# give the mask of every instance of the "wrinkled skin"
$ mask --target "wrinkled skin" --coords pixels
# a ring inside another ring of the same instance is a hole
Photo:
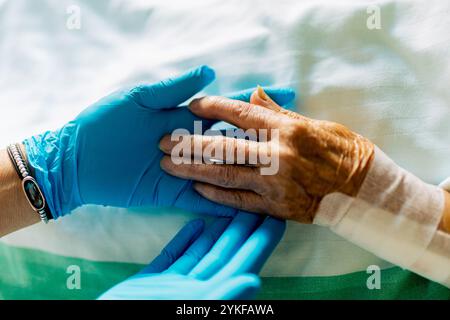
[[[176,77],[163,80],[159,82],[139,85],[130,89],[119,90],[103,98],[84,110],[81,114],[58,130],[34,136],[24,141],[29,163],[44,194],[49,208],[55,219],[71,213],[75,209],[86,204],[112,206],[125,208],[146,206],[167,207],[172,206],[197,213],[221,216],[234,216],[237,210],[219,205],[201,197],[192,188],[190,182],[168,175],[158,166],[163,153],[158,148],[158,142],[166,132],[182,128],[188,131],[194,130],[195,122],[201,122],[206,130],[214,121],[204,121],[194,115],[182,104],[211,83],[215,77],[214,71],[206,66],[201,66]],[[281,105],[293,99],[294,95],[290,89],[273,89],[268,88],[268,93]],[[249,101],[252,91],[243,91],[231,96],[235,99],[242,99]]]
[[[226,147],[231,145],[235,150],[240,146],[246,150],[246,160],[250,159],[250,155],[278,151],[279,159],[279,171],[273,175],[261,175],[260,169],[263,165],[259,163],[255,166],[228,164],[224,165],[198,164],[185,164],[175,165],[169,155],[178,141],[171,141],[170,136],[165,136],[160,145],[162,150],[167,154],[161,163],[162,168],[170,174],[183,178],[197,181],[195,188],[201,195],[213,201],[253,212],[264,213],[280,218],[293,220],[303,223],[312,223],[321,201],[326,195],[336,191],[351,196],[356,196],[366,175],[374,156],[374,145],[368,140],[337,123],[310,119],[281,107],[273,101],[260,88],[252,94],[250,104],[219,97],[207,97],[193,101],[189,108],[195,115],[210,119],[218,119],[226,121],[244,129],[279,129],[279,141],[270,138],[266,141],[249,141],[227,137],[197,136],[190,136],[193,143],[201,143],[204,148],[217,147],[221,152],[216,153],[214,158],[224,159]],[[200,157],[193,148],[192,152],[194,157]]]

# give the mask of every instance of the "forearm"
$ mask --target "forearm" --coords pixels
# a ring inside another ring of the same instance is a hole
[[[315,219],[315,223],[328,226],[339,235],[384,259],[450,287],[450,234],[446,232],[449,206],[449,194],[439,187],[427,184],[398,166],[384,154],[381,150],[377,149],[375,159],[361,188],[356,197],[350,197],[340,194],[331,194],[324,198]]]
[[[189,141],[202,146],[199,150],[189,150],[194,158],[202,159],[212,149],[218,150],[215,155],[228,164],[233,163],[227,156],[228,145],[237,153],[244,149],[249,154],[265,156],[267,150],[274,150],[276,172],[268,175],[259,170],[245,166],[215,166],[208,163],[197,164],[187,163],[175,164],[173,160],[175,145],[170,136],[165,136],[160,145],[166,156],[160,164],[166,172],[180,178],[196,180],[195,189],[203,196],[212,201],[252,212],[267,213],[279,218],[326,226],[341,236],[384,259],[446,285],[450,286],[450,250],[450,234],[443,231],[447,229],[448,213],[448,195],[442,188],[428,184],[398,166],[369,140],[336,123],[310,119],[281,108],[259,90],[252,95],[251,105],[214,97],[195,100],[190,104],[190,110],[199,117],[222,120],[244,129],[257,127],[276,131],[269,141],[245,142],[241,139],[192,135]],[[251,165],[263,167],[263,163],[246,161]]]
[[[36,223],[40,221],[38,214],[32,210],[22,189],[21,181],[16,172],[6,150],[0,150],[0,233],[0,238],[10,233]]]

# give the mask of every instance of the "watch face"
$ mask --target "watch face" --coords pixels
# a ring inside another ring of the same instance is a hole
[[[29,202],[32,207],[36,210],[40,210],[44,209],[45,205],[45,201],[42,193],[36,181],[31,177],[28,177],[23,180],[23,188]]]

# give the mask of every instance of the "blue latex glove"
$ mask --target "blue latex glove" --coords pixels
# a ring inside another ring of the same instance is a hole
[[[260,287],[260,279],[256,276],[283,236],[285,229],[285,222],[270,217],[266,218],[257,215],[240,212],[230,223],[230,218],[219,218],[208,228],[202,232],[204,224],[202,220],[195,220],[186,225],[174,238],[154,261],[138,274],[117,285],[102,295],[99,299],[177,299],[181,300],[200,299],[253,299]]]
[[[183,128],[193,132],[194,120],[200,120],[185,107],[176,107],[198,93],[215,79],[214,71],[206,66],[202,66],[174,79],[168,79],[155,84],[141,85],[129,90],[118,91],[102,99],[82,112],[77,118],[58,130],[49,132],[27,139],[24,143],[29,162],[37,181],[45,196],[51,212],[55,219],[69,213],[76,208],[84,204],[92,204],[122,207],[149,206],[173,206],[200,213],[209,213],[226,216],[235,214],[236,210],[213,203],[199,196],[193,189],[190,181],[185,181],[168,175],[160,169],[160,160],[163,154],[157,147],[163,135],[169,133],[178,128]],[[267,89],[268,94],[281,105],[288,103],[295,97],[291,89]],[[236,99],[249,100],[252,89],[229,97]],[[214,122],[204,120],[202,129],[207,130]]]

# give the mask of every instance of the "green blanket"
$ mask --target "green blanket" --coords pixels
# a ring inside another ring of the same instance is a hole
[[[99,262],[83,259],[60,256],[37,250],[18,248],[0,243],[0,298],[5,299],[94,299],[110,287],[138,271],[143,266],[139,264],[108,262]],[[259,299],[450,299],[450,290],[440,285],[427,280],[408,271],[395,267],[381,271],[382,284],[381,289],[369,290],[365,284],[368,276],[366,272],[357,272],[344,275],[321,277],[269,277],[263,278],[263,288],[259,295]],[[67,282],[72,273],[66,271],[71,266],[78,266],[80,271],[80,289],[68,289]]]

